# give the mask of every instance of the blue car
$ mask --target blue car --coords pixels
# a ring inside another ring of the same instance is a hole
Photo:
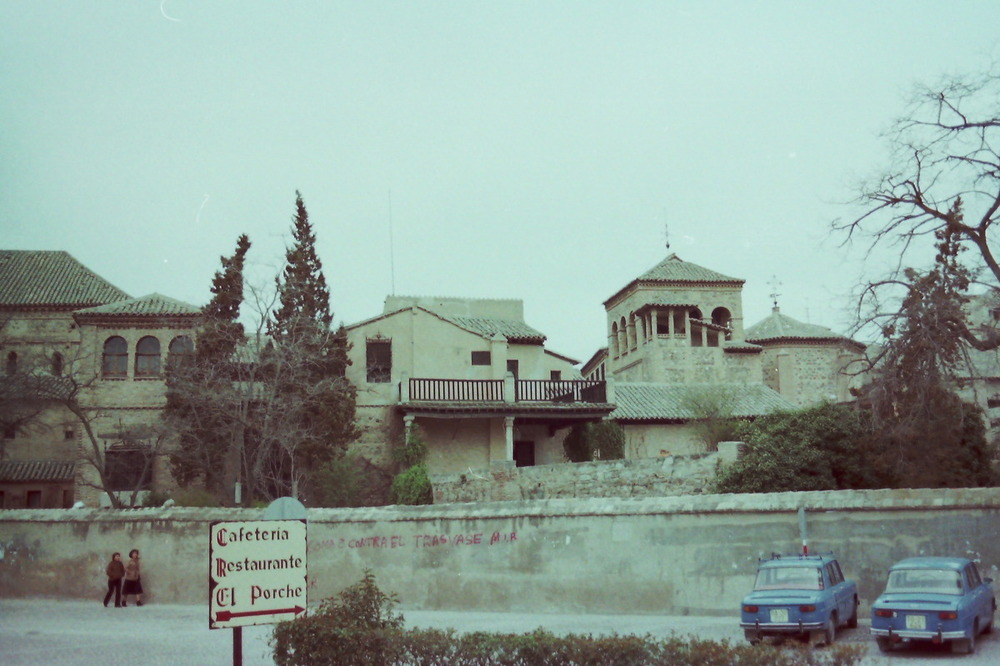
[[[963,557],[914,557],[901,560],[891,567],[885,590],[872,605],[872,632],[882,652],[890,652],[896,644],[920,641],[939,643],[951,642],[952,652],[974,653],[978,634],[992,632],[996,602],[990,578],[981,578],[975,563]]]
[[[755,645],[765,638],[794,635],[809,639],[818,638],[828,645],[833,643],[839,626],[856,627],[858,620],[858,598],[856,582],[845,579],[838,561],[830,554],[804,555],[773,555],[768,559],[760,561],[753,591],[742,600],[741,623],[746,639]]]

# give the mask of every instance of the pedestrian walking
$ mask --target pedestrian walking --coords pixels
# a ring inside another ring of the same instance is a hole
[[[122,581],[126,573],[125,567],[121,560],[121,553],[115,552],[112,557],[106,568],[106,572],[108,579],[108,591],[102,603],[106,608],[113,594],[115,600],[115,608],[122,607]]]
[[[136,599],[136,606],[143,606],[142,599],[143,590],[141,581],[140,554],[138,549],[132,549],[129,554],[129,562],[125,565],[124,582],[122,593],[122,607],[127,607],[127,600],[129,595],[135,595]]]

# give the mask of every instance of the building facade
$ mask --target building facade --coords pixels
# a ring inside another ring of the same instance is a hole
[[[108,487],[127,502],[152,489],[166,489],[172,485],[166,458],[167,436],[159,427],[159,414],[165,402],[165,373],[168,366],[191,353],[199,308],[158,294],[134,299],[78,262],[66,252],[0,251],[0,354],[6,363],[0,379],[0,420],[4,429],[0,456],[0,507],[68,507],[78,500],[90,505],[110,502],[103,488]]]
[[[526,466],[563,461],[562,439],[575,422],[600,420],[614,409],[604,381],[582,379],[576,366],[579,362],[544,348],[545,335],[525,324],[521,300],[401,297],[389,296],[381,315],[347,327],[352,364],[347,375],[357,390],[357,417],[361,436],[354,449],[375,461],[386,456],[388,446],[401,443],[417,427],[429,449],[428,468],[436,474],[488,468],[497,462]]]

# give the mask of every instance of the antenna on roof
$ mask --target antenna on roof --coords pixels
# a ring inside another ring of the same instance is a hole
[[[776,275],[772,275],[771,279],[768,283],[772,290],[769,295],[773,302],[773,306],[776,310],[778,307],[778,298],[781,294],[778,292],[778,288],[783,284],[777,279]]]
[[[394,255],[393,224],[392,208],[391,187],[388,192],[389,225],[389,238],[390,260],[391,284],[391,295],[395,295]]]
[[[664,206],[663,210],[664,228],[665,241],[666,249],[670,250],[669,231],[669,227],[668,223],[666,219],[667,215],[666,214],[666,209]]]

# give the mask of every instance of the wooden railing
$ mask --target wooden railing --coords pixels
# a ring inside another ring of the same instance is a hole
[[[483,402],[503,402],[503,380],[469,380],[410,378],[409,383],[409,396],[411,401]]]
[[[592,380],[567,380],[563,381],[541,380],[517,380],[515,384],[515,400],[522,402],[606,402],[605,382]]]
[[[409,380],[409,401],[464,402],[505,402],[504,380],[475,380],[413,378]],[[518,402],[582,402],[595,403],[606,402],[606,382],[596,380],[569,380],[563,381],[541,380],[515,380],[513,401]]]

